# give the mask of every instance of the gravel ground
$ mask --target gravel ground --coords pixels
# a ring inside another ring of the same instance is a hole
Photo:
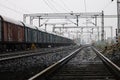
[[[79,64],[89,63],[92,62],[97,62],[95,63],[99,62],[98,63],[102,61],[97,57],[97,55],[90,49],[92,48],[85,48],[81,51],[79,51],[81,52],[77,54],[75,58],[72,59],[74,60],[71,60],[68,64],[70,63],[71,65],[71,63],[76,65],[77,63],[79,67]]]
[[[72,51],[74,50],[71,48],[74,48],[72,47],[70,47],[66,50],[68,51],[62,51],[62,50],[61,48],[61,52],[54,52],[53,50],[53,53],[43,55],[37,56],[39,55],[35,56],[34,56],[22,58],[12,60],[0,62],[0,73],[1,77],[0,75],[0,80],[25,80],[29,78],[31,76],[39,72],[45,68],[59,60],[67,55]],[[74,47],[75,50],[75,48],[76,48],[78,47]]]
[[[109,73],[110,74],[109,72],[106,72],[107,70],[100,59],[98,58],[95,52],[94,53],[90,47],[86,48],[85,48],[82,50],[71,60],[61,68],[57,71],[51,76],[48,77],[48,80],[90,80],[88,79],[93,80],[100,80],[102,79],[98,77],[102,76],[104,73],[105,75]],[[107,80],[109,79],[105,79],[108,77],[106,76],[104,80]],[[95,78],[95,76],[97,77],[99,78]],[[114,80],[113,78],[112,80]]]

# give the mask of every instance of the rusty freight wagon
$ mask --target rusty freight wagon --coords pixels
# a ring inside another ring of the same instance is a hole
[[[9,18],[2,16],[0,16],[0,50],[4,50],[3,49],[7,50],[11,50],[20,49],[24,48],[24,43],[23,45],[24,41],[24,28],[23,24],[19,21],[13,20]]]
[[[51,33],[43,31],[40,29],[38,27],[26,24],[20,21],[13,20],[9,18],[2,16],[0,16],[0,51],[10,51],[19,50],[32,49],[33,44],[35,48],[40,47],[45,47],[52,46],[50,47],[58,46],[62,46],[74,44],[74,42],[72,40],[62,36],[58,35],[54,33]]]

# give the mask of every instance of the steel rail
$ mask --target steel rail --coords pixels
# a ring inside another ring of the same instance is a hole
[[[45,52],[40,52],[38,51],[38,52],[34,52],[33,50],[32,52],[26,53],[23,52],[23,53],[21,52],[22,54],[6,54],[6,55],[1,55],[0,57],[2,57],[3,56],[3,58],[0,58],[0,62],[2,62],[2,61],[6,61],[6,60],[12,60],[12,59],[22,58],[22,57],[36,56],[36,55],[43,55],[43,54],[48,54],[53,52],[53,50],[45,51]],[[55,50],[54,51],[61,51],[59,48]],[[7,56],[6,58],[5,56]],[[24,54],[23,53],[24,53]]]
[[[96,49],[93,47],[92,48],[93,50],[102,61],[109,70],[115,77],[117,80],[120,80],[120,67],[119,67],[106,57]]]
[[[52,52],[54,49],[48,50],[46,52],[42,52],[45,50],[41,51],[39,49],[37,50],[33,50],[27,51],[15,52],[11,53],[13,52],[2,54],[0,54],[0,57],[12,56],[25,54],[32,53],[40,52],[41,53]],[[62,48],[58,48],[56,49],[54,50],[58,50]]]
[[[52,73],[62,66],[67,62],[74,57],[75,57],[76,54],[81,51],[84,47],[80,47],[80,48],[74,51],[64,58],[63,58],[52,65],[40,72],[28,79],[29,80],[33,80],[44,79],[45,78]]]

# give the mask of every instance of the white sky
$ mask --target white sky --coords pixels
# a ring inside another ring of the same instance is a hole
[[[22,14],[25,13],[35,13],[50,12],[52,13],[57,12],[72,12],[70,11],[77,12],[85,12],[85,9],[84,0],[0,0],[0,14],[3,15],[11,17],[17,19],[22,20]],[[89,12],[101,12],[101,10],[104,10],[106,14],[116,14],[117,9],[116,8],[116,0],[113,1],[115,2],[111,2],[111,0],[85,0],[86,2],[86,11]]]
[[[48,12],[53,13],[67,13],[73,11],[73,13],[78,12],[85,12],[85,5],[84,1],[86,2],[86,12],[102,12],[100,11],[104,10],[105,14],[115,14],[116,16],[117,12],[117,7],[116,2],[118,0],[114,0],[112,3],[111,0],[4,0],[0,0],[0,15],[3,15],[14,19],[21,20],[21,22],[23,18],[23,14],[26,13],[43,13],[47,12],[48,14]],[[117,22],[112,20],[108,22],[110,23],[110,26],[114,26],[114,32],[113,32],[115,36],[115,29],[117,25]],[[104,24],[108,26],[109,26],[108,24]]]

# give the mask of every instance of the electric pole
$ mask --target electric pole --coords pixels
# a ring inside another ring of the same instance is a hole
[[[101,41],[104,41],[104,12],[102,10],[102,24],[101,33],[102,31],[101,36]]]
[[[118,26],[117,28],[118,32],[117,34],[119,35],[117,36],[118,38],[118,42],[120,42],[120,0],[117,0],[117,11],[118,23],[117,27]]]

